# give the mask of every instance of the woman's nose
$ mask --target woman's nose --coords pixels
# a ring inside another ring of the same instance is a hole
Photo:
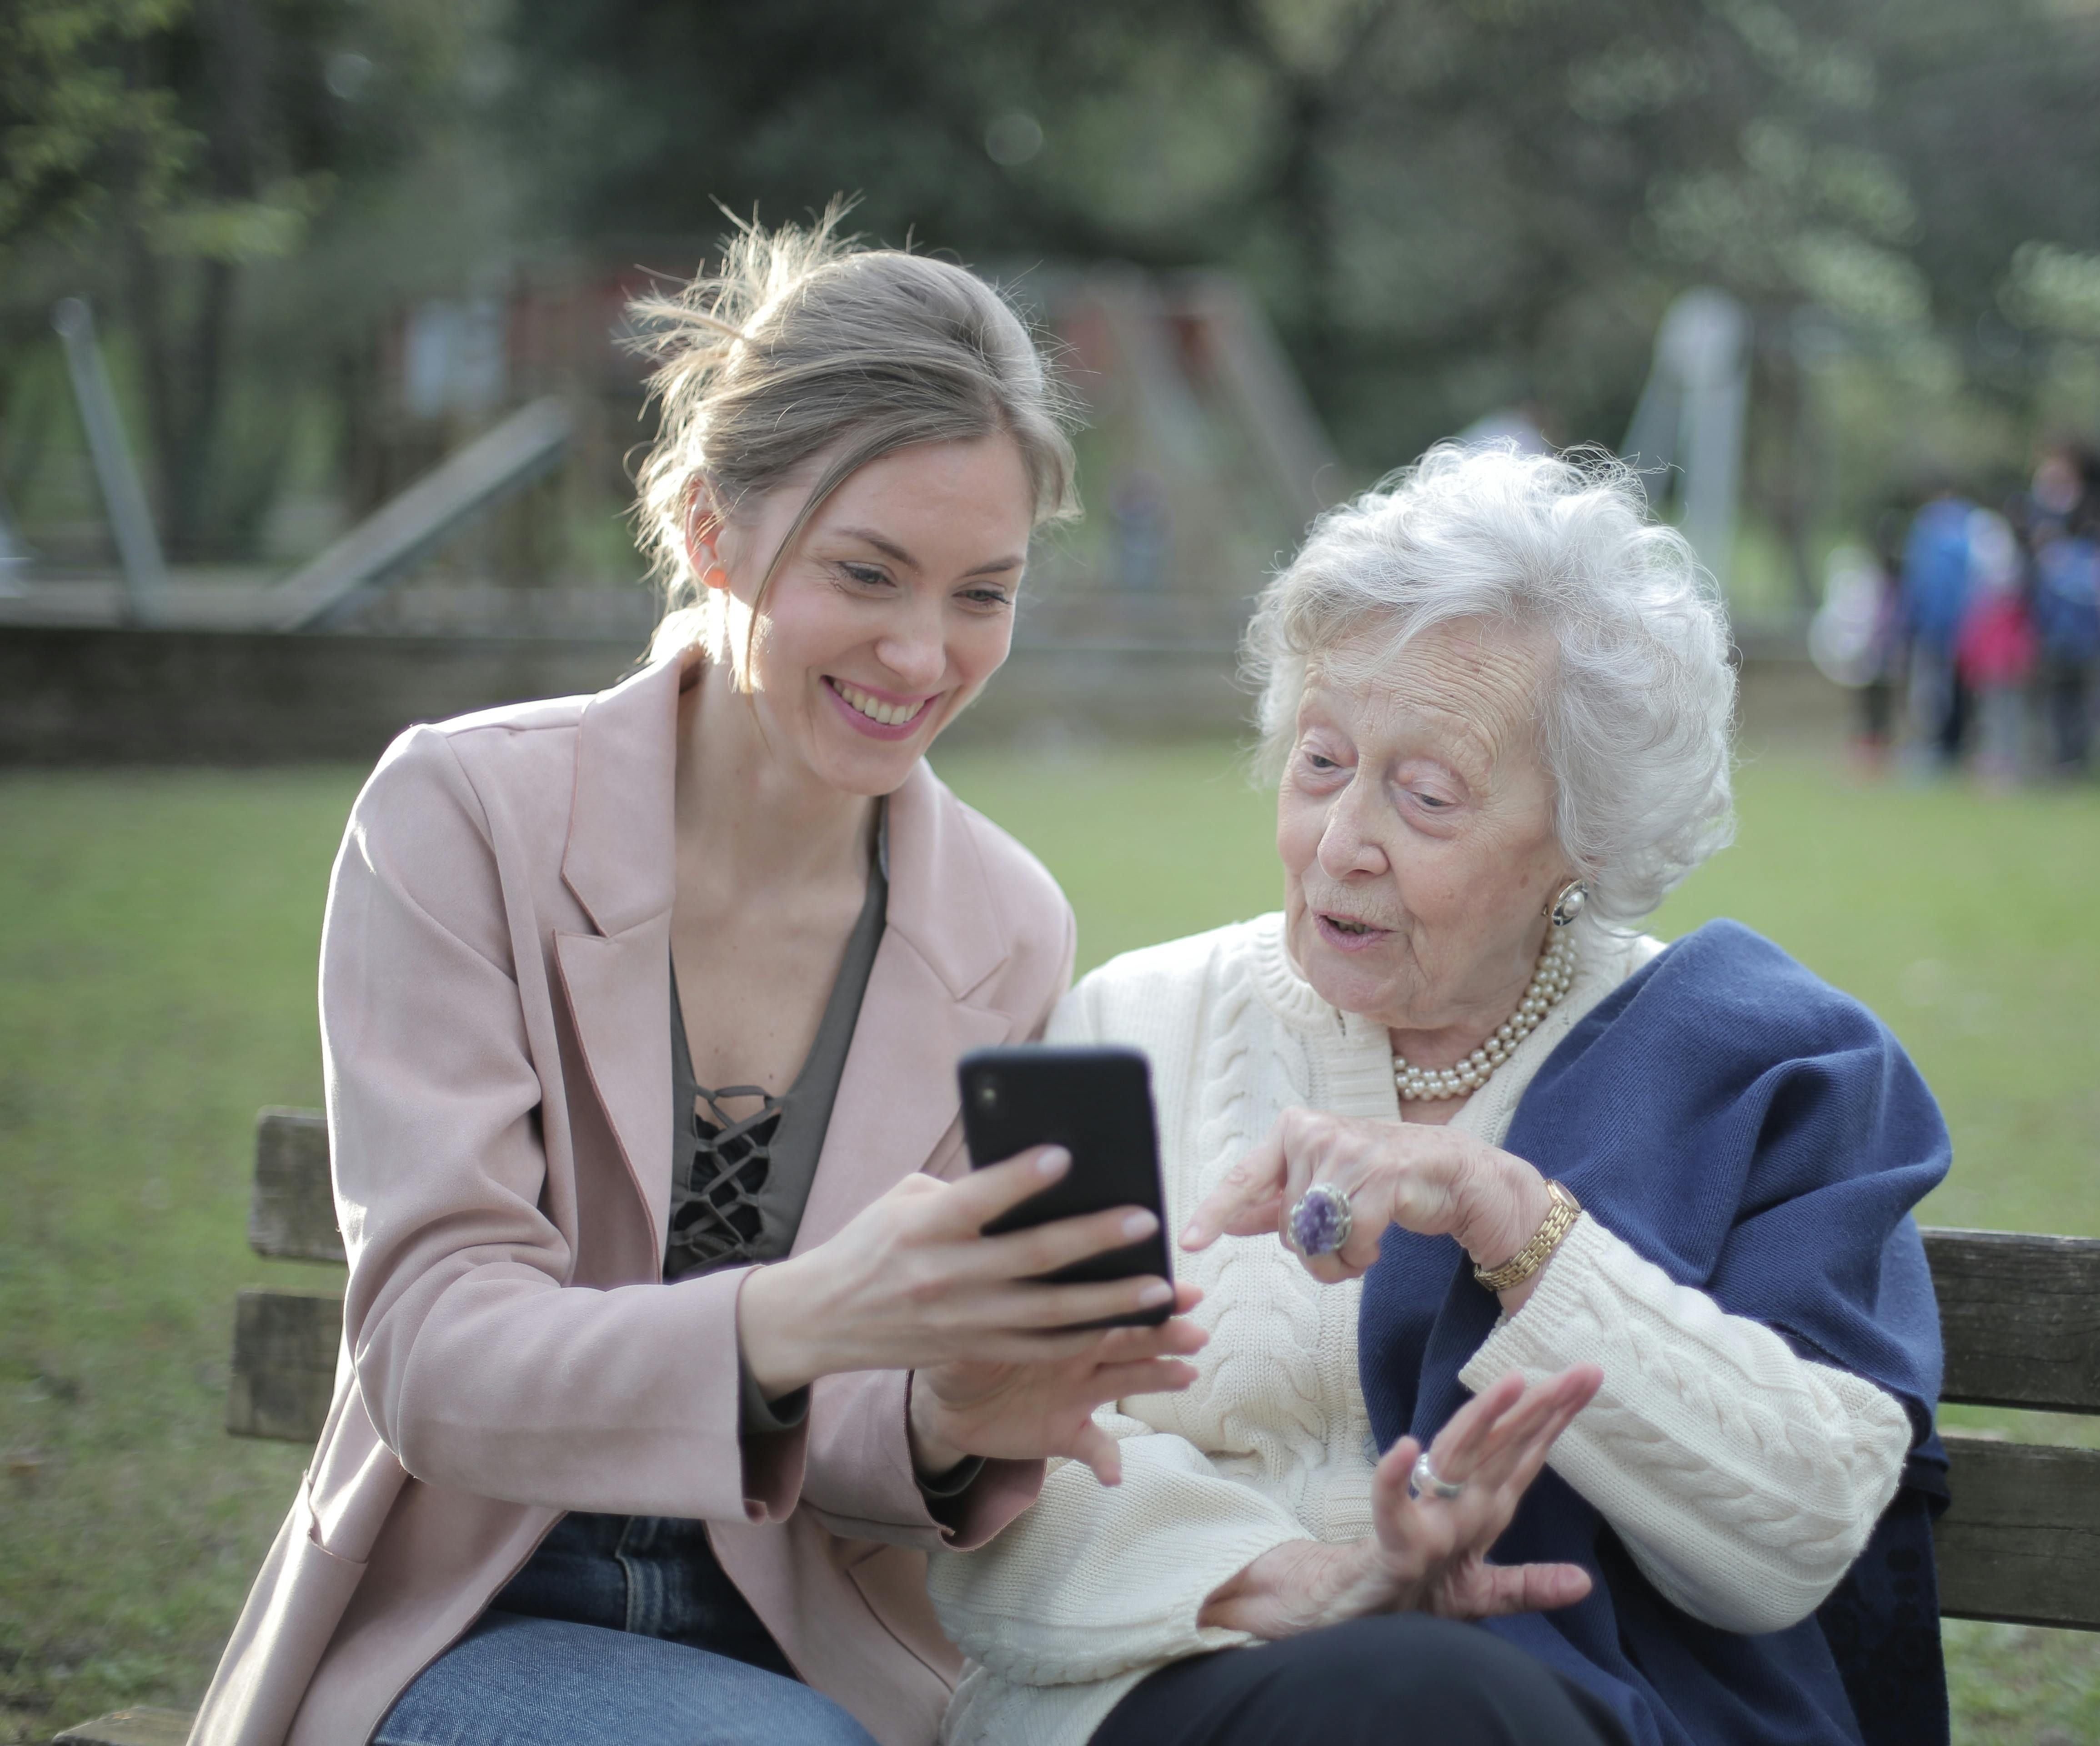
[[[897,679],[901,689],[929,688],[936,685],[946,668],[946,652],[939,612],[915,610],[906,619],[893,625],[876,642],[876,652],[880,661]]]
[[[1322,872],[1337,882],[1353,875],[1380,874],[1388,870],[1388,858],[1374,834],[1365,828],[1357,798],[1357,784],[1354,783],[1335,798],[1328,812],[1318,844],[1317,856]]]

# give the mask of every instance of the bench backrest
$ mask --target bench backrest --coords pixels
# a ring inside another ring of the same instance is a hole
[[[1946,1353],[1944,1402],[2100,1415],[2100,1240],[1928,1228],[1924,1236],[1940,1308]],[[1951,1616],[2100,1629],[2100,1452],[2021,1444],[1985,1436],[1948,1435],[1954,1503],[1935,1531],[1943,1614]],[[249,1289],[239,1294],[227,1428],[234,1434],[312,1442],[329,1404],[342,1328],[340,1297]],[[323,1118],[311,1112],[264,1109],[258,1120],[250,1243],[262,1255],[339,1263],[345,1259],[329,1184],[328,1140]]]
[[[2080,1414],[2100,1414],[2100,1241],[1987,1232],[1927,1229],[1925,1239],[1940,1309],[1946,1356],[1943,1402]],[[2100,1629],[2100,1453],[1948,1434],[1954,1504],[1935,1529],[1943,1614],[1954,1616]]]

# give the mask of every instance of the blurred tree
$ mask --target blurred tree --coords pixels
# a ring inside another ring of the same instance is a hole
[[[712,202],[781,218],[857,190],[868,233],[938,245],[1012,276],[1038,262],[1123,258],[1153,268],[1223,263],[1245,275],[1276,320],[1345,455],[1369,475],[1498,406],[1532,402],[1560,440],[1621,439],[1668,299],[1689,283],[1722,284],[1758,314],[1758,390],[1748,476],[1757,518],[1793,550],[1796,589],[1813,588],[1809,542],[1838,491],[1856,514],[1956,430],[2014,430],[2044,395],[2100,382],[2100,304],[2099,0],[0,0],[0,306],[63,239],[90,243],[97,286],[137,334],[160,497],[179,547],[226,546],[254,522],[287,445],[271,424],[298,373],[337,368],[405,296],[458,290],[519,245],[581,239],[670,271],[723,223]],[[229,419],[229,358],[250,384]]]
[[[1116,255],[1153,266],[1224,262],[1247,274],[1277,320],[1343,448],[1368,471],[1388,465],[1498,403],[1542,402],[1562,440],[1620,439],[1661,308],[1688,282],[1723,284],[1758,309],[1770,440],[1754,450],[1752,488],[1798,545],[1815,513],[1815,469],[1793,435],[1806,415],[1797,307],[1829,311],[1821,333],[1913,361],[1950,335],[1962,357],[2007,325],[1999,294],[2014,249],[2037,236],[2080,249],[2100,242],[2094,30],[2072,0],[2016,0],[1985,10],[1947,0],[516,0],[508,30],[517,58],[506,108],[545,229],[596,237],[712,231],[709,200],[789,217],[857,189],[868,231],[931,238],[980,261]]]
[[[39,249],[68,249],[98,289],[114,299],[135,342],[161,526],[170,553],[186,557],[240,543],[269,496],[283,442],[262,446],[242,478],[217,465],[243,269],[294,256],[346,182],[386,177],[413,146],[424,68],[444,35],[444,10],[348,0],[7,0],[0,29],[0,265]]]
[[[174,115],[171,93],[130,85],[119,62],[147,40],[162,33],[188,9],[188,0],[13,0],[0,14],[0,249],[40,232],[68,231],[88,224],[117,197],[162,205],[195,142]]]

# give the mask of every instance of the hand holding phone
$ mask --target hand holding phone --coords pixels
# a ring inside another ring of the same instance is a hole
[[[1035,1147],[1055,1144],[1071,1153],[1072,1166],[1061,1179],[982,1228],[988,1237],[1118,1207],[1141,1207],[1154,1214],[1152,1234],[1135,1243],[1097,1253],[1043,1276],[1046,1283],[1095,1283],[1152,1274],[1173,1284],[1147,1060],[1140,1052],[1127,1047],[1024,1045],[973,1051],[959,1062],[964,1136],[973,1166],[982,1169]],[[1171,1300],[1156,1307],[1079,1325],[1085,1328],[1159,1325],[1174,1312]]]

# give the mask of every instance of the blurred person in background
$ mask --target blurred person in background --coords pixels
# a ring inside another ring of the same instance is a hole
[[[1855,690],[1859,702],[1853,752],[1864,771],[1878,774],[1886,765],[1895,732],[1896,700],[1903,671],[1904,646],[1900,575],[1903,525],[1899,515],[1892,511],[1881,518],[1873,551],[1851,543],[1834,549],[1828,559],[1824,602],[1810,624],[1809,652],[1820,670],[1833,682]]]
[[[2053,446],[2038,466],[2028,497],[2027,535],[2033,562],[2032,612],[2039,650],[2050,765],[2055,774],[2082,776],[2090,767],[2091,716],[2096,664],[2100,665],[2100,455],[2079,443]]]
[[[1958,669],[1955,647],[1973,588],[1970,532],[1977,507],[1948,485],[1935,492],[1913,518],[1904,543],[1901,579],[1911,734],[1925,758],[1944,769],[1957,762],[1966,734],[1969,699]]]
[[[1945,1175],[1949,1140],[1930,1090],[1876,1016],[1738,924],[1717,920],[1665,947],[1639,924],[1730,835],[1733,681],[1724,623],[1686,540],[1651,520],[1636,477],[1613,464],[1444,446],[1392,483],[1327,514],[1262,599],[1246,643],[1277,796],[1282,911],[1118,957],[1083,978],[1052,1019],[1052,1041],[1135,1044],[1153,1060],[1167,1202],[1211,1336],[1185,1393],[1123,1399],[1101,1417],[1125,1444],[1124,1484],[1111,1492],[1072,1464],[1052,1471],[1036,1505],[981,1548],[936,1552],[932,1582],[942,1619],[974,1663],[950,1713],[949,1746],[1926,1746],[1948,1738],[1927,1516],[1946,1470],[1931,1435],[1941,1358],[1932,1288],[1911,1206]]]
[[[2036,662],[2036,642],[2023,585],[2024,576],[2018,542],[2005,518],[1980,509],[1970,517],[1969,532],[1971,589],[1955,643],[1958,681],[1975,701],[1976,730],[1975,773],[1988,785],[2005,787],[2018,783],[2023,769],[2027,717],[2027,695]]]
[[[1070,1166],[1053,1148],[971,1174],[960,1140],[955,1059],[968,1048],[1038,1036],[1070,975],[1072,913],[1036,860],[939,783],[923,754],[1005,659],[1033,528],[1070,506],[1072,459],[1057,399],[1026,328],[995,290],[956,265],[841,242],[832,216],[811,231],[740,231],[719,274],[637,309],[655,339],[662,426],[642,473],[639,519],[672,597],[643,671],[598,696],[515,705],[407,733],[358,796],[329,890],[320,985],[330,1144],[350,1271],[337,1392],[312,1461],[202,1704],[196,1746],[930,1746],[960,1667],[924,1594],[925,1550],[986,1539],[1035,1497],[1048,1455],[1092,1460],[1114,1482],[1120,1452],[1090,1416],[1104,1399],[1185,1385],[1192,1325],[1057,1332],[1176,1299],[1162,1279],[1049,1286],[1040,1274],[1158,1228],[1136,1207],[987,1239],[981,1227]]]

